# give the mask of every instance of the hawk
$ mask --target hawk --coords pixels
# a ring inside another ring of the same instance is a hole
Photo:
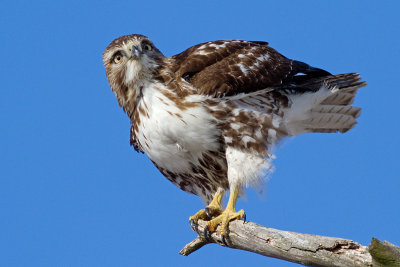
[[[184,191],[198,195],[207,206],[189,218],[192,225],[200,219],[207,220],[208,231],[213,233],[220,224],[220,234],[225,237],[229,222],[236,219],[245,219],[244,210],[235,211],[236,201],[246,187],[260,184],[263,176],[271,171],[272,148],[283,138],[311,132],[327,133],[346,132],[354,127],[362,109],[351,105],[359,88],[366,85],[357,73],[333,75],[326,71],[296,60],[288,59],[269,46],[267,42],[257,41],[229,40],[212,41],[193,46],[179,54],[166,58],[147,36],[135,34],[117,38],[104,50],[103,59],[108,81],[120,105],[131,120],[130,142],[135,150],[146,154],[165,177]],[[221,199],[227,190],[231,193],[226,207],[222,212]]]

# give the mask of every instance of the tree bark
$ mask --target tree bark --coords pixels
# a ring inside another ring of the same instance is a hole
[[[272,257],[308,266],[400,266],[400,248],[387,242],[381,242],[374,238],[369,248],[351,240],[285,231],[265,227],[251,222],[233,221],[229,223],[229,232],[224,244],[223,240],[219,234],[219,228],[206,239],[204,236],[204,230],[207,222],[200,220],[196,227],[192,228],[199,236],[180,251],[180,254],[186,256],[199,249],[203,246],[209,243],[216,243],[222,246],[254,252],[265,256]]]

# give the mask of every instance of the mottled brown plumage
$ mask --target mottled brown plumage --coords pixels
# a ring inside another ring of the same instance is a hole
[[[188,49],[183,52],[168,59],[167,65],[174,74],[178,77],[182,77],[196,88],[196,93],[209,95],[217,97],[234,95],[240,93],[245,93],[252,92],[271,87],[277,87],[282,85],[291,81],[295,75],[301,72],[309,74],[313,72],[320,75],[327,75],[330,73],[317,69],[313,68],[301,62],[288,59],[269,46],[267,42],[260,42],[235,40],[233,41],[216,41],[199,44]],[[240,64],[247,69],[245,74]]]
[[[229,212],[225,214],[231,220],[243,214],[232,216],[232,207],[236,201],[237,193],[247,186],[258,184],[262,176],[271,171],[271,148],[283,138],[309,132],[346,132],[356,124],[356,119],[360,114],[360,108],[351,106],[358,89],[366,84],[355,73],[335,75],[298,61],[286,58],[263,42],[234,40],[209,42],[196,45],[175,56],[165,57],[148,38],[142,35],[128,35],[114,40],[106,49],[103,56],[107,77],[120,105],[131,119],[131,143],[137,151],[147,154],[163,175],[184,191],[199,195],[207,204],[214,198],[210,206],[215,209],[220,201],[220,195],[227,190],[234,192]]]

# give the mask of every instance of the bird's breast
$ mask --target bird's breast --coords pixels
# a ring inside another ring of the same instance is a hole
[[[206,109],[202,106],[202,96],[191,97],[187,97],[183,99],[170,99],[173,97],[167,93],[163,93],[161,88],[151,88],[145,92],[137,108],[140,117],[138,121],[136,137],[141,147],[148,157],[160,167],[176,173],[191,171],[193,164],[197,164],[203,153],[207,151],[217,151],[221,145],[218,140],[219,132],[213,118]]]

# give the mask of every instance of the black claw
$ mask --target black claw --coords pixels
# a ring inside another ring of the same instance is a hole
[[[228,246],[227,242],[226,241],[225,234],[223,234],[222,236],[221,234],[221,239],[224,245],[227,246]]]
[[[213,219],[212,218],[211,213],[210,215],[210,211],[208,207],[206,207],[205,210],[205,212],[209,220]]]
[[[204,229],[204,238],[207,240],[205,241],[209,241],[209,237],[210,233],[207,224]]]
[[[198,226],[194,221],[192,218],[190,221],[189,219],[190,227],[194,230],[196,230]]]
[[[246,221],[246,213],[244,213],[243,217],[242,220],[243,218],[243,223],[247,222]]]

